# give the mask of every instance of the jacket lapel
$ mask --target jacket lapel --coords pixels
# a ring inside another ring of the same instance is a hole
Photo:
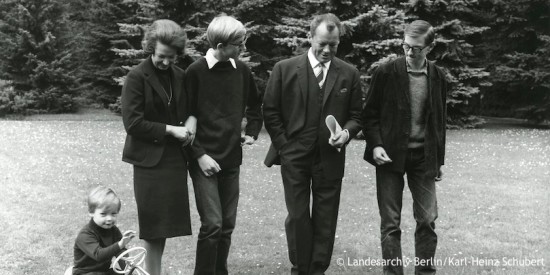
[[[308,71],[306,66],[309,66],[309,61],[307,57],[307,53],[306,52],[299,60],[298,58],[297,70],[298,80],[302,97],[302,102],[306,102],[307,98],[307,90],[308,82],[307,73]]]
[[[428,70],[429,84],[428,88],[429,104],[427,105],[428,109],[428,113],[429,113],[433,110],[434,102],[441,99],[439,99],[440,95],[435,95],[434,96],[433,91],[440,91],[440,87],[441,85],[439,76],[436,68],[434,62],[428,61]]]
[[[168,99],[159,80],[154,71],[154,65],[153,65],[150,57],[148,57],[145,66],[143,67],[144,73],[146,77],[146,81],[152,86],[154,90],[158,93],[162,100],[165,105],[168,105]]]
[[[401,59],[396,62],[396,69],[399,83],[400,87],[399,92],[400,90],[402,94],[401,96],[406,99],[406,103],[409,108],[410,108],[410,96],[409,83],[409,79],[407,71],[406,59],[403,56]]]
[[[329,70],[327,74],[327,78],[325,84],[325,88],[323,98],[323,102],[322,106],[324,106],[332,90],[339,75],[339,70],[340,68],[338,63],[339,61],[335,58],[334,57],[330,65]]]
[[[182,101],[181,97],[183,93],[183,80],[183,76],[179,75],[176,70],[177,69],[172,68],[171,71],[171,76],[172,88],[174,95],[174,99],[177,105],[178,107],[181,99]]]

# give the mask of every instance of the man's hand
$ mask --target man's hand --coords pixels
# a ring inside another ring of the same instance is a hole
[[[253,137],[246,135],[242,137],[241,138],[241,146],[248,145],[252,145],[255,141],[255,139]]]
[[[333,136],[334,137],[329,138],[329,144],[336,148],[340,148],[348,141],[349,135],[348,131],[340,131]]]
[[[443,176],[443,173],[441,169],[441,165],[438,170],[437,176],[435,177],[435,181],[441,181]]]
[[[218,163],[212,158],[206,154],[205,154],[198,158],[198,163],[201,169],[206,176],[211,176],[220,171],[221,171],[221,169]]]
[[[373,158],[377,165],[382,165],[387,163],[392,162],[392,161],[387,154],[384,148],[380,146],[378,146],[373,149]]]
[[[121,249],[125,248],[128,243],[135,237],[136,233],[136,231],[132,230],[128,230],[124,232],[122,238],[118,243],[118,244],[120,248]]]

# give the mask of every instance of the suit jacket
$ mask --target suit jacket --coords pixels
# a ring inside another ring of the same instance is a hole
[[[365,106],[362,113],[363,130],[365,134],[367,144],[364,156],[365,160],[376,166],[371,151],[378,146],[382,146],[386,151],[392,162],[379,166],[398,172],[404,172],[406,154],[408,147],[408,140],[411,129],[411,115],[409,81],[405,56],[401,57],[380,66],[375,72],[372,78]],[[444,164],[446,129],[446,98],[448,85],[443,71],[432,62],[428,62],[428,96],[426,106],[426,125],[424,146],[427,172],[434,177],[440,166]]]
[[[275,164],[280,164],[280,155],[292,150],[282,150],[287,145],[291,146],[300,139],[299,133],[304,128],[306,121],[306,114],[305,110],[308,90],[308,69],[310,65],[306,52],[305,54],[278,62],[274,67],[268,82],[264,97],[263,110],[264,122],[272,142],[264,162],[269,167]],[[345,146],[340,153],[335,148],[328,144],[330,133],[328,129],[324,124],[324,118],[328,115],[333,115],[341,126],[349,131],[349,141],[357,134],[360,129],[361,97],[360,78],[358,70],[351,65],[335,57],[332,61],[326,77],[324,95],[321,114],[323,124],[319,129],[319,147],[322,164],[328,178],[342,178],[344,170],[345,158]]]
[[[156,74],[151,58],[147,58],[129,72],[122,90],[121,98],[123,123],[127,134],[123,151],[123,161],[143,167],[153,167],[159,162],[164,150],[166,143],[165,135],[166,125],[170,123],[170,118],[168,106],[168,98]],[[177,124],[183,126],[188,116],[188,98],[183,86],[184,71],[176,66],[171,66],[171,76],[173,95],[172,104],[177,104]]]

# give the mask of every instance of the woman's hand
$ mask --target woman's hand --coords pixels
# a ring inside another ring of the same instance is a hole
[[[173,136],[177,139],[184,143],[184,146],[188,144],[191,141],[188,129],[186,127],[178,126],[166,125],[166,133]]]
[[[189,136],[190,136],[189,139],[190,139],[189,143],[192,143],[195,137],[196,132],[197,120],[194,116],[190,116],[186,121],[184,125],[188,130]]]

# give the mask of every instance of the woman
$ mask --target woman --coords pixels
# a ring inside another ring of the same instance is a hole
[[[139,237],[144,240],[148,254],[146,258],[146,269],[152,275],[160,275],[162,256],[167,238],[191,234],[190,217],[187,183],[187,162],[183,147],[192,141],[196,120],[189,113],[187,94],[183,87],[184,71],[173,64],[178,55],[182,54],[186,43],[186,35],[180,26],[169,20],[156,20],[146,31],[142,44],[144,49],[150,56],[129,72],[122,90],[122,110],[123,122],[127,133],[122,160],[134,165],[134,192],[138,210],[139,228]]]

